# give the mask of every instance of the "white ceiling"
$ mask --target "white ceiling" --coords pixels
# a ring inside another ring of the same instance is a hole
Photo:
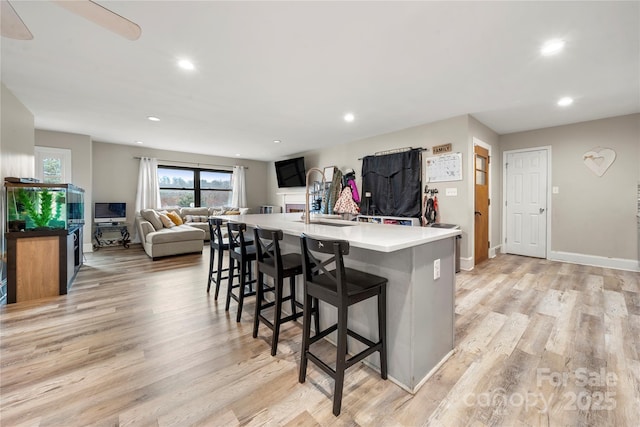
[[[308,150],[352,141],[468,113],[500,134],[640,112],[640,2],[330,2],[98,1],[105,6],[140,25],[143,34],[138,41],[127,40],[48,1],[10,1],[35,37],[32,41],[1,40],[1,80],[34,115],[36,128],[92,135],[93,140],[125,144],[140,140],[148,147],[259,160],[274,160]],[[545,58],[538,53],[542,42],[554,37],[567,40],[563,53]],[[189,73],[176,67],[177,59],[189,57],[197,67]],[[573,96],[576,102],[566,109],[555,106],[561,96]],[[347,124],[342,118],[346,112],[353,112],[357,120]],[[158,116],[162,121],[153,124],[146,116]]]

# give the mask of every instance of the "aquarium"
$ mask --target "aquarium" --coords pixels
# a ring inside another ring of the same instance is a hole
[[[6,194],[5,200],[6,206],[6,232],[54,230],[72,230],[84,224],[84,190],[71,184],[18,183],[5,182]]]

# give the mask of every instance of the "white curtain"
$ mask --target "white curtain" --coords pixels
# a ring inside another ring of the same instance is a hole
[[[149,208],[153,209],[161,207],[160,192],[157,171],[158,164],[157,159],[143,157],[140,159],[138,183],[135,208],[137,216],[140,210]],[[137,232],[137,221],[132,234],[132,243],[139,243],[140,239]]]
[[[231,205],[232,207],[245,208],[247,207],[246,194],[245,167],[241,166],[233,166],[233,179],[232,198]]]
[[[158,166],[157,159],[142,157],[140,161],[138,183],[135,209],[137,213],[142,209],[146,209],[151,208],[153,209],[161,207],[160,192],[157,171]]]

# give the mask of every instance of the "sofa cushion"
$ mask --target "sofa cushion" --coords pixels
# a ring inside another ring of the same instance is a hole
[[[169,228],[164,228],[158,231],[147,234],[146,239],[147,243],[154,244],[168,243],[193,240],[204,240],[205,236],[205,231],[186,225],[180,225]]]
[[[158,213],[153,209],[143,209],[140,213],[142,217],[146,220],[151,223],[155,230],[160,230],[164,227],[161,220],[160,219]]]
[[[188,215],[194,216],[195,215],[208,217],[209,213],[209,209],[207,207],[187,208],[186,207],[180,209],[180,214],[183,219]]]

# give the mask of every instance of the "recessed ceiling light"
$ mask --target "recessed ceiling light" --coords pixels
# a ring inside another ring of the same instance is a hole
[[[157,117],[153,116],[148,116],[148,120],[157,122],[161,120]]]
[[[143,144],[143,141],[138,141],[140,140],[134,142],[138,143],[136,144]]]
[[[558,99],[557,105],[560,106],[565,107],[570,105],[573,103],[573,99],[570,97],[564,97],[559,100]]]
[[[555,54],[559,52],[563,49],[565,45],[565,41],[560,39],[554,39],[548,41],[544,43],[540,50],[541,54],[547,56]]]
[[[240,157],[242,155],[238,153],[235,154],[236,157]]]
[[[190,61],[186,59],[181,59],[183,60],[178,61],[178,66],[183,69],[188,70],[194,70],[195,68],[194,64]]]
[[[353,114],[352,113],[348,113],[344,115],[344,120],[347,122],[353,122],[355,118]]]
[[[274,140],[273,142],[276,144],[280,144],[281,142],[281,140]]]

